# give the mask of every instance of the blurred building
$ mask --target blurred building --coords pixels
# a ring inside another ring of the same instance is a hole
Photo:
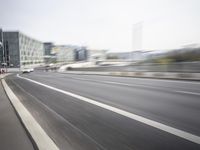
[[[19,67],[34,66],[42,64],[44,61],[44,57],[43,59],[44,54],[44,50],[43,43],[24,34],[18,31],[7,31],[3,32],[3,39],[4,51],[4,55],[3,57],[1,52],[1,54],[0,61],[3,62],[3,58],[5,59],[5,63],[6,63],[8,67]]]
[[[107,59],[110,59],[124,61],[131,61],[136,62],[142,60],[144,60],[146,57],[147,52],[145,51],[132,51],[130,52],[113,52],[107,53]]]
[[[54,45],[51,50],[52,50],[51,54],[50,55],[55,55],[56,61],[57,62],[63,62],[70,63],[78,61],[86,61],[88,57],[88,52],[87,47],[82,46],[68,45]],[[47,53],[49,54],[49,52]]]
[[[87,53],[88,57],[88,61],[94,62],[105,61],[106,59],[107,50],[101,50],[91,49],[86,50],[89,51]]]
[[[75,61],[75,51],[76,47],[75,46],[65,45],[55,45],[54,47],[53,45],[52,51],[53,53],[51,54],[55,54],[56,60],[56,62],[64,62],[71,63]]]
[[[130,59],[132,62],[136,62],[144,60],[148,57],[150,51],[134,51],[130,52]]]
[[[143,22],[139,22],[133,25],[132,42],[132,47],[133,49],[131,50],[135,51],[142,50],[143,36],[142,38],[143,32]]]
[[[52,42],[47,42],[43,43],[44,45],[44,55],[51,55],[52,53],[52,49],[54,45]]]
[[[46,42],[42,44],[44,44],[44,61],[46,64],[51,63],[55,63],[56,61],[56,56],[54,52],[53,54],[53,50],[54,44],[50,42]]]
[[[75,61],[86,61],[88,58],[88,52],[87,47],[78,47],[76,48],[75,49]]]
[[[115,59],[126,60],[130,60],[131,56],[131,52],[111,52],[107,53],[107,59]]]

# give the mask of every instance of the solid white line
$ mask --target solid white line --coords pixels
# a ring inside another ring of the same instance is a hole
[[[30,134],[37,146],[39,150],[59,150],[59,149],[53,141],[47,134],[39,124],[30,113],[24,106],[13,92],[9,87],[5,81],[6,80],[2,79],[2,83],[5,90],[10,100],[14,107],[21,119],[24,125]]]
[[[99,143],[94,139],[92,138],[87,134],[78,128],[70,122],[67,120],[62,116],[56,112],[52,109],[50,108],[45,104],[39,100],[34,96],[32,95],[24,89],[14,81],[12,81],[14,84],[24,92],[33,98],[34,98],[35,102],[36,101],[43,106],[49,111],[55,115],[63,121],[65,122],[73,128],[78,132],[79,132],[87,138],[96,144],[100,147],[101,147],[102,150],[106,149]]]
[[[132,119],[143,123],[150,126],[154,127],[161,130],[172,134],[190,141],[195,143],[200,144],[200,137],[184,131],[174,128],[158,122],[151,120],[135,114],[128,112],[118,108],[113,107],[103,103],[99,102],[96,101],[79,95],[66,91],[50,86],[34,80],[17,75],[19,78],[24,79],[26,80],[42,86],[56,91],[64,94],[75,98],[79,100],[84,101],[86,102],[100,107],[111,111],[124,116]]]

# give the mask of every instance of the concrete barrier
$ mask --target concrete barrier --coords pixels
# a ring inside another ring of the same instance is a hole
[[[34,141],[34,144],[36,144],[36,149],[43,150],[59,150],[59,149],[53,140],[48,135],[40,125],[31,114],[18,98],[10,88],[4,79],[1,80],[1,81],[5,91],[10,101],[14,108],[20,119],[20,120],[30,135],[32,140]]]
[[[66,71],[64,72],[60,72],[60,73],[77,74],[94,75],[104,75],[115,76],[132,77],[151,78],[166,79],[186,80],[199,80],[200,82],[200,73],[187,73],[171,72],[98,72],[82,71]]]

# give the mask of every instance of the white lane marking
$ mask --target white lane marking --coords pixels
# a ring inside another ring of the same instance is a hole
[[[84,132],[78,128],[70,122],[67,120],[62,116],[49,107],[45,104],[37,99],[36,97],[32,95],[24,89],[14,81],[12,81],[14,84],[24,92],[34,99],[36,101],[43,106],[45,106],[43,107],[49,111],[54,114],[63,121],[65,122],[70,126],[85,136],[85,138],[87,138],[96,144],[100,147],[103,149],[101,150],[105,150],[105,148],[99,143],[94,139]]]
[[[172,82],[181,83],[191,84],[195,84],[199,85],[200,83],[199,81],[191,81],[187,80],[189,81],[180,80],[176,80],[164,79],[160,79],[152,78],[154,79],[140,78],[136,78],[139,80],[145,80],[143,79],[147,80],[151,80],[165,82],[170,82],[174,83]],[[134,79],[136,79],[135,77]]]
[[[138,115],[134,114],[118,108],[113,107],[103,103],[99,102],[96,101],[79,95],[53,87],[42,83],[28,78],[22,77],[18,75],[16,76],[20,78],[34,83],[45,87],[56,91],[64,94],[75,98],[82,101],[95,105],[100,107],[111,111],[121,115],[137,121],[141,122],[145,124],[156,128],[161,130],[172,134],[177,136],[195,143],[200,144],[200,137],[196,135],[180,130],[173,127],[168,126],[164,124],[154,121]]]
[[[39,150],[59,150],[59,149],[54,142],[47,134],[39,124],[30,113],[24,106],[13,92],[9,87],[5,81],[6,80],[2,79],[2,83],[6,92],[6,93],[14,107],[21,119],[24,125],[28,131],[38,147]]]
[[[119,82],[107,81],[98,81],[90,79],[79,78],[75,77],[71,77],[71,78],[79,80],[88,81],[90,81],[102,83],[111,84],[120,85],[132,87],[142,87],[154,89],[161,89],[158,87],[148,86],[136,84],[128,84]],[[193,92],[187,91],[170,91],[166,89],[165,88],[166,91],[178,93],[182,93],[191,95],[195,95],[199,96],[200,94],[200,93]],[[166,87],[161,87],[164,88]]]
[[[137,77],[128,77],[114,76],[103,76],[105,79],[107,77],[112,78],[116,78],[114,79],[119,78],[128,79],[126,78],[133,80],[144,80],[142,81],[146,80],[153,81],[151,80],[155,81],[160,82],[158,81],[163,82],[171,82],[184,83],[195,84],[199,85],[200,83],[199,81],[195,82],[196,81],[191,81],[177,80],[163,79],[158,79],[154,78],[153,79],[151,78],[152,79],[148,78],[141,77],[143,78]],[[88,77],[92,75],[85,75],[84,73],[84,76],[88,76]],[[97,74],[93,75],[94,76],[98,76],[99,78],[99,75],[95,75]],[[78,75],[80,74],[75,74]],[[65,74],[67,74],[66,72]]]
[[[128,84],[119,82],[107,81],[98,81],[90,79],[86,79],[74,77],[71,77],[71,78],[85,81],[90,81],[102,83],[111,84],[120,85],[132,87],[143,87],[150,88],[159,89],[156,87],[152,87],[143,85],[135,84]]]
[[[174,91],[178,93],[183,93],[191,95],[196,95],[200,96],[200,93],[193,92],[185,91]]]

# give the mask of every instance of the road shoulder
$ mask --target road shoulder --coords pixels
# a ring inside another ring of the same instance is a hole
[[[1,94],[0,103],[0,134],[0,144],[1,149],[5,149],[26,150],[32,150],[34,149],[33,145],[21,123],[15,112],[15,111],[9,101],[8,97],[7,97],[2,85],[2,83],[0,83],[0,96]]]
[[[3,78],[2,80],[2,84],[9,99],[16,111],[23,124],[30,135],[34,142],[37,146],[38,149],[43,150],[47,150],[45,149],[52,150],[57,150],[59,149],[56,145],[43,129],[41,127],[29,112],[23,105],[20,101],[12,91],[7,84]]]

